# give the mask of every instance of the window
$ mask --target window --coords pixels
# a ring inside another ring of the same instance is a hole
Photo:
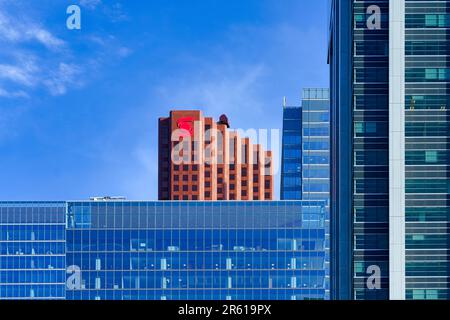
[[[355,132],[360,134],[364,133],[364,126],[362,122],[358,122],[356,123],[355,124]]]
[[[426,290],[426,299],[429,300],[437,300],[439,298],[438,291],[436,290]]]
[[[235,190],[235,185],[234,184],[230,184],[230,190]]]
[[[425,79],[437,79],[438,72],[437,69],[432,68],[434,69],[427,68],[426,70],[425,68]]]
[[[206,198],[210,198],[211,196],[211,194],[208,190],[206,193],[205,191],[205,196]]]
[[[354,268],[356,273],[360,273],[364,272],[364,264],[361,262],[355,262]]]
[[[174,171],[179,171],[179,165],[174,165]]]
[[[284,144],[289,145],[300,145],[302,141],[302,139],[301,135],[296,135],[288,134],[286,131],[283,133],[284,137]]]
[[[425,15],[425,26],[428,27],[436,27],[438,24],[438,16],[434,14],[429,14]]]
[[[198,171],[198,165],[193,165],[192,168],[193,171]]]
[[[366,122],[366,132],[369,133],[376,133],[377,131],[377,124],[374,122]]]
[[[184,197],[183,195],[183,199],[184,201],[189,200],[189,198],[186,194]]]
[[[308,169],[304,170],[304,178],[328,178],[330,175],[330,170],[326,168],[327,169]]]
[[[438,161],[438,156],[437,151],[426,151],[426,155],[425,157],[426,163],[437,163]]]
[[[194,195],[192,196],[192,200],[198,200],[198,196]]]
[[[174,191],[179,191],[179,186],[178,185],[174,185]]]
[[[205,182],[205,186],[206,188],[210,188],[211,187],[211,183],[209,182]]]
[[[223,168],[218,168],[218,174],[223,174]]]
[[[184,165],[183,168],[184,171],[188,171],[189,170],[189,166],[188,165]]]
[[[210,171],[206,171],[205,173],[205,177],[210,178],[211,176],[211,172]]]
[[[424,300],[425,298],[425,290],[413,290],[413,300]]]
[[[197,180],[198,182],[198,176],[197,175],[193,175],[192,177],[192,181],[196,182]]]
[[[243,177],[246,177],[247,175],[247,169],[246,168],[242,168],[242,169],[241,173]]]
[[[186,185],[185,184],[182,188],[184,192],[185,192],[189,191],[189,187]]]
[[[243,190],[241,194],[242,194],[243,197],[246,197],[247,195],[247,191]]]
[[[301,156],[302,154],[300,149],[285,149],[283,153],[285,158],[301,158]]]
[[[198,186],[197,185],[193,185],[192,187],[192,191],[196,192],[198,190]]]
[[[189,178],[188,175],[183,175],[183,181],[186,182],[190,179]]]
[[[247,186],[247,181],[242,181],[241,184],[244,188],[245,187]]]
[[[179,181],[179,176],[177,175],[174,176],[174,181]]]

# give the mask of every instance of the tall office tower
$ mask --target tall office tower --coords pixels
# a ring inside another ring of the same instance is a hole
[[[378,1],[334,0],[331,6],[329,63],[331,67],[332,177],[331,189],[332,253],[332,292],[335,299],[450,299],[448,222],[450,217],[449,148],[449,129],[450,75],[448,67],[449,46],[448,42],[450,1],[431,1],[391,0]]]
[[[265,151],[261,145],[255,145],[251,143],[249,138],[243,138],[235,131],[230,131],[227,116],[222,115],[218,122],[203,116],[201,111],[171,111],[170,117],[159,119],[159,200],[272,200],[273,194],[273,179],[272,156],[271,151]]]
[[[330,127],[329,116],[329,89],[304,89],[302,96],[302,107],[283,106],[283,130],[282,143],[283,147],[282,160],[281,189],[281,200],[329,200],[329,179],[330,175],[329,168]]]
[[[283,109],[282,160],[281,187],[281,200],[309,200],[314,201],[319,200],[324,201],[325,231],[326,250],[325,257],[326,270],[329,271],[330,255],[329,249],[330,235],[330,209],[329,205],[330,197],[330,112],[329,89],[310,89],[303,89],[301,107],[287,106],[285,100]],[[328,272],[326,278],[326,287],[329,288],[330,280]]]

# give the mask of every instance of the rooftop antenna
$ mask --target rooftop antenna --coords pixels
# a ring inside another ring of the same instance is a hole
[[[283,107],[286,107],[287,105],[287,99],[285,95],[283,98]]]

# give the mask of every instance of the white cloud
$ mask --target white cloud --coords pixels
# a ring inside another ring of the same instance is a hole
[[[247,114],[251,113],[254,117],[262,112],[264,102],[258,94],[259,90],[259,84],[265,73],[266,68],[263,64],[247,65],[249,66],[229,64],[228,65],[206,66],[198,70],[197,75],[178,80],[174,79],[170,79],[170,83],[166,86],[159,87],[157,91],[170,108],[191,108],[203,110],[206,115],[217,116],[223,113],[230,115],[232,120],[234,115],[238,118],[243,119],[237,115],[245,108]]]
[[[32,13],[24,15],[24,2],[12,2],[0,0],[0,45],[2,49],[0,53],[0,98],[13,98],[26,95],[31,95],[33,90],[45,89],[52,95],[64,95],[70,88],[82,86],[88,80],[81,77],[92,77],[95,73],[88,74],[86,70],[106,64],[113,59],[117,60],[128,57],[133,51],[119,42],[113,35],[95,34],[84,33],[78,37],[72,37],[70,42],[64,40],[43,24],[44,18]],[[112,5],[104,6],[101,0],[80,0],[79,4],[88,9],[94,9],[102,4],[102,13],[115,21],[125,18],[120,3],[116,2]],[[87,40],[98,46],[90,50],[89,54],[75,55],[74,47],[81,43],[73,41],[83,41],[84,46]],[[65,25],[63,20],[60,30],[63,30]],[[29,8],[31,13],[33,8]],[[39,14],[44,14],[39,10]]]
[[[22,19],[20,14],[3,7],[0,1],[0,45],[8,49],[3,51],[0,66],[0,97],[9,99],[27,97],[30,90],[38,88],[46,88],[53,95],[61,95],[66,93],[69,85],[78,85],[77,77],[81,72],[81,68],[72,63],[66,62],[72,60],[66,42],[55,35],[44,27],[37,23],[30,17]],[[30,49],[29,45],[34,42],[44,46],[40,49],[36,48]]]
[[[4,79],[19,84],[29,87],[33,86],[35,82],[35,72],[37,69],[33,64],[17,65],[6,65],[0,64],[0,79]]]
[[[35,39],[39,42],[45,46],[50,49],[58,49],[64,46],[65,45],[64,41],[56,37],[46,30],[38,27],[32,27],[28,29],[27,34],[31,39]]]
[[[118,56],[122,58],[125,58],[129,56],[133,53],[133,50],[129,49],[131,48],[124,47],[120,47],[117,51]]]
[[[81,68],[73,64],[60,63],[58,69],[52,73],[50,78],[44,80],[44,83],[52,95],[56,96],[63,95],[67,92],[67,87],[70,85],[80,86],[82,82],[79,78],[82,72]]]
[[[18,41],[20,38],[20,32],[16,29],[11,27],[9,20],[6,16],[2,14],[1,9],[0,12],[0,39],[5,39],[11,41]]]
[[[57,50],[65,46],[65,42],[54,35],[49,31],[35,23],[27,20],[24,21],[17,17],[10,17],[0,12],[0,38],[8,42],[17,43],[32,41],[37,41],[49,49]]]
[[[29,97],[27,93],[21,90],[17,91],[9,91],[2,88],[0,88],[0,97],[9,98],[27,98]]]
[[[80,0],[80,5],[89,9],[94,9],[103,2],[100,0]]]

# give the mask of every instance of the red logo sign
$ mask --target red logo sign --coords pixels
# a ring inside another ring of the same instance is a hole
[[[178,119],[177,124],[178,128],[184,131],[182,135],[182,137],[184,137],[193,136],[194,130],[193,124],[194,120],[192,117],[184,117],[186,118],[182,118]]]

